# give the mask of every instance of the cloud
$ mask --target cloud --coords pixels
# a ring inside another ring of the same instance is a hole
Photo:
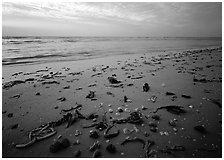
[[[2,5],[3,21],[3,25],[10,24],[15,26],[19,23],[24,22],[28,25],[32,18],[33,26],[35,26],[35,19],[38,24],[41,20],[43,25],[48,23],[48,21],[60,24],[69,25],[80,24],[94,26],[110,26],[115,28],[119,28],[123,31],[128,25],[129,32],[141,29],[149,34],[154,33],[159,34],[160,30],[155,31],[157,28],[169,31],[170,33],[174,33],[176,29],[180,30],[192,30],[192,34],[195,28],[201,28],[204,30],[214,32],[221,33],[220,28],[222,21],[221,12],[222,10],[221,3],[161,3],[133,2],[129,3],[125,2],[117,3],[110,2],[108,3],[94,2],[88,3],[60,2],[22,2],[18,3],[10,2],[3,2]]]

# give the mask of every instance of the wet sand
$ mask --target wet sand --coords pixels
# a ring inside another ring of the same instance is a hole
[[[131,157],[135,158],[142,157],[222,157],[222,151],[222,73],[222,48],[213,49],[179,52],[171,52],[155,53],[148,55],[141,54],[125,55],[78,61],[58,62],[43,64],[27,65],[3,66],[2,113],[2,145],[3,157],[74,157],[75,151],[81,150],[81,157],[92,157],[96,149],[101,157]],[[36,142],[27,148],[16,148],[16,145],[29,142],[28,134],[34,129],[46,124],[60,120],[67,113],[76,114],[75,109],[69,110],[78,104],[83,105],[77,110],[86,118],[77,118],[75,122],[68,126],[69,120],[59,125],[50,126],[57,132],[53,136]],[[104,121],[107,125],[115,124],[108,132],[114,133],[119,129],[119,135],[109,139],[104,137],[105,129],[99,130],[94,127],[82,128],[85,125]],[[50,152],[49,147],[58,139],[67,138],[71,144],[55,153]],[[136,110],[140,115],[141,122],[134,124],[127,121],[120,124],[118,120],[127,118]],[[161,106],[182,106],[183,113],[162,108],[155,112]],[[116,153],[111,153],[105,148],[112,143],[116,148]],[[98,131],[99,138],[90,138],[90,130]],[[97,140],[101,146],[92,151],[88,150]],[[111,84],[107,77],[113,77],[118,80],[117,84]],[[148,92],[143,92],[143,86],[146,82],[150,85]],[[94,119],[86,119],[91,112],[99,116]],[[122,145],[126,137],[129,141]],[[129,99],[125,103],[124,95]],[[95,93],[89,96],[90,91]],[[81,143],[76,144],[77,140]],[[105,121],[101,119],[106,117]]]

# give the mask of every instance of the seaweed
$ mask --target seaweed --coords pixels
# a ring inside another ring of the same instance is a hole
[[[111,125],[109,126],[108,126],[106,130],[104,132],[104,138],[108,139],[113,138],[118,136],[120,131],[118,129],[116,132],[109,134],[108,135],[109,130],[115,125]]]
[[[126,136],[125,140],[120,143],[122,145],[124,145],[131,142],[139,142],[143,144],[143,150],[146,144],[145,140],[142,139],[138,137],[131,138],[127,137]]]
[[[186,111],[182,108],[184,107],[172,105],[168,105],[170,106],[165,106],[159,107],[154,111],[152,112],[155,113],[159,110],[164,109],[165,109],[169,112],[175,114],[180,115],[178,114],[186,113]]]

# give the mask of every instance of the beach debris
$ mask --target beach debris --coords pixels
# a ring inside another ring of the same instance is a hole
[[[177,123],[177,119],[172,119],[174,120],[169,120],[168,124],[173,127],[175,127],[177,125],[176,121]]]
[[[131,79],[140,79],[144,77],[142,76],[138,76],[134,77],[131,77]]]
[[[64,97],[60,97],[56,100],[58,100],[62,102],[66,100],[66,98]]]
[[[142,107],[142,111],[143,110],[149,109],[148,108],[142,105],[141,109]]]
[[[28,135],[29,141],[28,143],[22,144],[18,144],[17,143],[16,148],[24,148],[30,146],[36,142],[43,140],[52,136],[56,134],[56,131],[49,125],[51,124],[45,124],[47,125],[42,125],[39,127],[30,131]]]
[[[79,145],[80,144],[80,140],[78,139],[74,141],[73,144],[74,145]]]
[[[184,98],[189,99],[192,97],[190,95],[182,94],[181,96]]]
[[[82,90],[84,88],[81,87],[79,87],[74,90]]]
[[[127,102],[128,99],[127,96],[124,96],[124,102]]]
[[[133,86],[134,84],[133,83],[129,83],[129,84],[126,85],[128,86]]]
[[[94,138],[95,138],[95,139],[99,137],[99,133],[98,132],[94,130],[90,130],[89,133],[89,137]]]
[[[43,85],[48,84],[60,84],[60,82],[53,80],[55,81],[46,81],[42,82]]]
[[[156,127],[151,126],[150,129],[150,131],[155,132],[157,132],[158,128]]]
[[[123,131],[124,134],[126,135],[131,133],[135,131],[133,130],[131,130],[127,128],[124,128]]]
[[[27,82],[28,82],[36,80],[35,78],[29,78],[24,81]]]
[[[95,82],[94,84],[89,84],[88,87],[92,87],[96,86]]]
[[[157,151],[155,150],[150,150],[147,155],[147,158],[157,158],[157,154],[156,156]]]
[[[187,106],[192,109],[193,108],[195,107],[192,105]]]
[[[124,140],[119,144],[124,145],[131,142],[139,142],[143,144],[143,148],[144,148],[146,144],[145,140],[142,139],[138,137],[130,138],[129,136],[124,139],[126,140]]]
[[[95,91],[90,91],[90,92],[86,97],[86,98],[90,98],[91,99],[95,97]]]
[[[148,92],[150,88],[149,84],[148,83],[144,83],[143,88],[143,92]]]
[[[70,89],[70,86],[68,85],[66,86],[64,86],[63,89]]]
[[[82,134],[82,132],[78,130],[75,131],[75,136],[83,135]]]
[[[152,101],[154,104],[156,101],[157,97],[154,95],[149,98],[151,99],[148,99],[148,101]]]
[[[156,114],[154,115],[152,115],[152,119],[159,121],[160,120],[160,116]]]
[[[205,133],[206,131],[205,127],[202,125],[198,125],[194,127],[195,130],[201,133]]]
[[[148,124],[150,127],[157,127],[157,124],[155,122],[149,121]]]
[[[65,139],[55,141],[54,143],[50,145],[49,149],[51,153],[55,153],[59,151],[60,150],[64,149],[70,146],[70,142],[67,138],[63,138]]]
[[[166,92],[166,95],[175,95],[175,93],[171,92]]]
[[[9,98],[17,98],[15,99],[21,98],[19,97],[23,94],[19,94],[15,95]]]
[[[166,146],[167,151],[168,150],[173,151],[184,151],[187,149],[183,146],[181,145],[175,145],[170,147]]]
[[[150,147],[156,144],[155,143],[155,142],[151,140],[147,140],[146,144],[144,148],[145,152],[145,156],[146,158],[150,157],[154,157],[154,154],[152,150],[150,150]]]
[[[115,96],[111,91],[110,93],[109,91],[105,93],[108,95],[110,95],[114,97]]]
[[[18,84],[25,83],[25,81],[19,80],[13,80],[15,81],[11,81],[4,83],[2,88],[4,89],[8,89]]]
[[[207,79],[205,77],[197,78],[196,77],[194,74],[193,80],[194,82],[198,82],[205,83],[207,82]]]
[[[116,152],[116,148],[113,144],[109,144],[106,146],[106,150],[111,153],[115,153]]]
[[[138,124],[142,123],[142,114],[138,111],[133,111],[135,112],[131,112],[130,114],[131,115],[126,118],[119,119],[115,119],[114,118],[113,123],[121,124],[122,123],[129,123]]]
[[[102,154],[98,149],[93,153],[92,158],[99,158],[103,155]]]
[[[16,76],[23,73],[22,71],[18,72],[15,73],[11,75],[13,76]]]
[[[143,134],[145,137],[149,137],[150,135],[151,134],[145,131]]]
[[[168,112],[179,115],[180,114],[185,113],[187,112],[183,109],[184,107],[172,105],[168,105],[170,106],[165,106],[159,107],[154,111],[152,112],[155,113],[159,110],[164,109],[166,109]]]
[[[124,96],[124,102],[126,103],[127,102],[131,103],[133,101],[130,99],[126,97],[128,96]]]
[[[93,77],[98,76],[104,74],[101,72],[97,72],[99,73],[96,73],[90,76]]]
[[[123,111],[122,107],[118,107],[117,111],[121,113],[122,111],[123,113]]]
[[[78,150],[73,153],[73,154],[75,158],[77,158],[81,156],[81,150]]]
[[[112,111],[114,110],[110,108],[108,111],[110,113],[114,112]]]
[[[115,78],[113,77],[108,77],[109,82],[112,84],[117,84],[122,82],[120,81],[119,81]]]
[[[169,136],[169,133],[166,131],[161,131],[159,132],[161,136],[166,135],[164,136]]]
[[[124,111],[130,113],[132,111],[128,108],[125,108]]]
[[[6,116],[9,118],[13,117],[13,113],[10,113]]]
[[[161,86],[164,87],[167,85],[163,83],[162,82]]]
[[[171,97],[172,102],[173,101],[177,99],[177,96],[175,95]]]
[[[116,132],[109,134],[108,135],[109,130],[115,125],[111,125],[109,126],[108,126],[106,130],[104,132],[104,138],[108,139],[113,138],[118,136],[120,131],[118,129]]]
[[[90,146],[89,151],[93,152],[94,151],[97,149],[98,149],[102,146],[101,145],[99,141],[95,141],[97,142],[94,142],[92,146]]]

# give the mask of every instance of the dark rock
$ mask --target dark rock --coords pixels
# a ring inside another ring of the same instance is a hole
[[[14,86],[15,85],[23,83],[25,83],[25,81],[20,80],[16,80],[14,81],[7,82],[3,85],[3,89],[8,89]]]
[[[122,81],[118,81],[116,78],[112,77],[108,77],[109,82],[112,84],[117,84],[121,82]]]
[[[54,81],[45,81],[41,83],[44,85],[47,84],[60,84],[60,82]]]
[[[37,91],[36,95],[40,95],[39,91],[38,93]]]
[[[95,92],[94,91],[90,91],[90,92],[86,97],[86,98],[90,98],[91,99],[95,97]]]
[[[152,115],[152,119],[156,120],[160,120],[160,116],[158,115]]]
[[[61,102],[66,100],[66,98],[64,97],[60,97],[56,100],[62,101]]]
[[[192,97],[189,95],[182,94],[181,96],[184,98],[190,99]]]
[[[51,153],[55,153],[62,149],[64,149],[70,146],[70,141],[66,138],[62,139],[60,142],[59,140],[55,142],[51,145],[50,144],[50,148],[49,148]]]
[[[18,123],[16,124],[14,124],[10,126],[10,129],[14,129],[18,128]]]
[[[63,138],[65,139],[62,139],[60,143],[61,143],[62,148],[66,148],[70,146],[70,142],[67,138]]]
[[[13,117],[13,113],[9,113],[7,116],[10,118]]]
[[[54,142],[52,145],[51,144],[49,149],[51,153],[55,153],[59,151],[61,148],[61,143],[58,141]]]
[[[153,122],[149,122],[148,125],[152,127],[157,127],[157,124]]]
[[[196,126],[195,125],[194,129],[199,132],[204,133],[206,132],[206,130],[204,126],[200,125]]]
[[[25,80],[25,82],[32,81],[36,80],[34,79],[36,78],[29,78]]]
[[[81,156],[81,152],[82,151],[78,150],[73,153],[73,154],[75,158],[77,158]]]
[[[149,83],[145,83],[143,86],[143,92],[148,92],[150,88],[148,84]]]
[[[175,93],[171,92],[166,92],[166,95],[175,95]]]
[[[124,96],[124,102],[127,102],[128,99],[127,96]]]
[[[111,153],[115,153],[116,152],[116,148],[113,144],[109,144],[108,146],[107,144],[106,150]]]
[[[120,107],[118,107],[118,112],[123,112],[123,109]]]

